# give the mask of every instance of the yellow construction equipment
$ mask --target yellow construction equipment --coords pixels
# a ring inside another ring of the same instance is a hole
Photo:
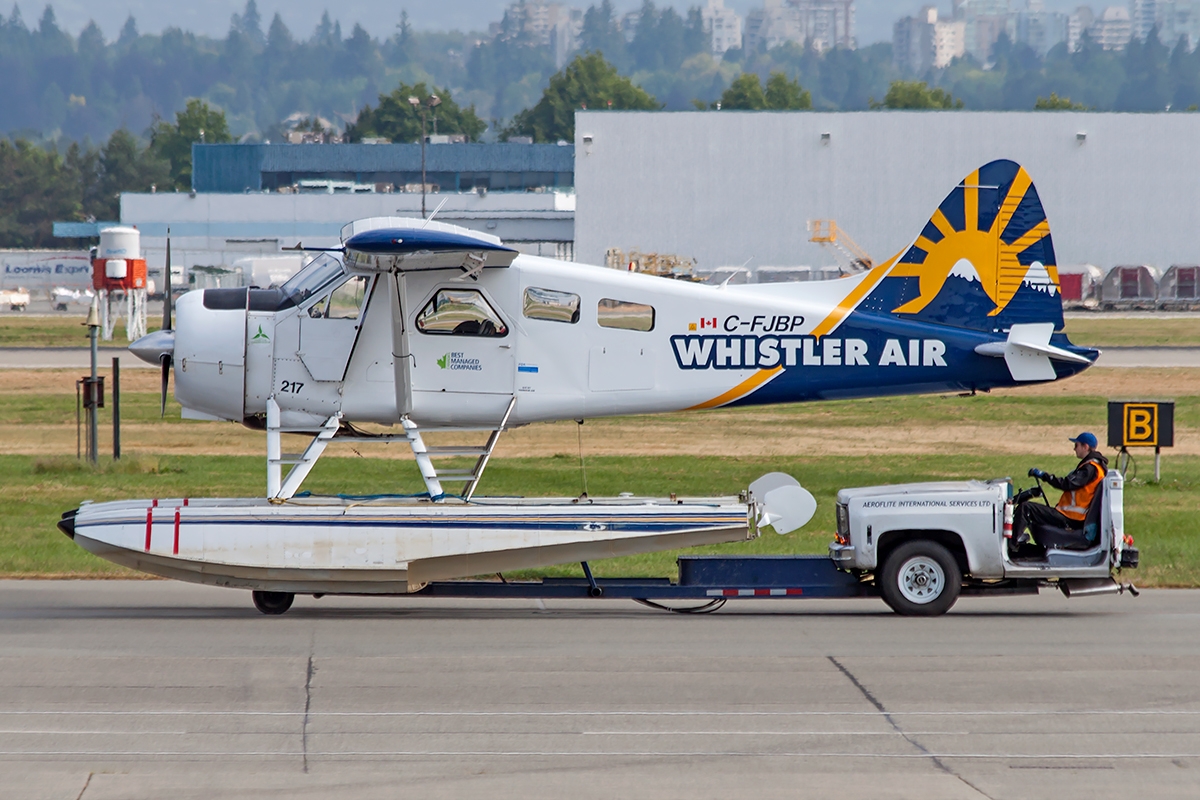
[[[808,227],[811,242],[820,244],[833,252],[839,262],[839,266],[844,272],[851,273],[867,270],[873,266],[873,261],[867,252],[853,241],[845,231],[839,229],[835,220],[809,220]]]
[[[625,251],[618,248],[611,248],[606,251],[606,266],[610,268],[655,275],[675,279],[695,282],[701,279],[693,272],[696,261],[694,258],[672,254],[644,253],[636,249]]]

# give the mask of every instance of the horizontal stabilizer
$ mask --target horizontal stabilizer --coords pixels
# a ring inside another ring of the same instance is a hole
[[[1017,381],[1042,381],[1055,380],[1057,376],[1050,359],[1086,364],[1092,363],[1089,358],[1052,345],[1048,342],[1054,331],[1054,323],[1038,323],[1016,324],[1011,327],[1007,341],[986,343],[977,346],[974,351],[980,355],[1004,358],[1013,379]]]
[[[471,236],[465,233],[423,228],[378,228],[353,235],[345,242],[346,262],[356,268],[386,271],[415,271],[449,269],[461,269],[474,275],[485,268],[508,267],[519,254],[516,250],[503,245],[494,237]]]

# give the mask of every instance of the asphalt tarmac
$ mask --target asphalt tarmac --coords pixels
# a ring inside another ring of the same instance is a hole
[[[1200,591],[1145,591],[1142,596],[969,598],[940,619],[899,619],[876,600],[735,601],[713,616],[668,615],[621,601],[455,601],[424,599],[300,598],[286,617],[260,617],[246,592],[160,582],[0,581],[0,796],[7,798],[236,798],[694,797],[948,798],[1194,798],[1200,795]]]

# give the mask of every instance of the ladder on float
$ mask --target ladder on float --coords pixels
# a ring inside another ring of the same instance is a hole
[[[411,447],[420,473],[430,498],[437,503],[447,498],[442,483],[462,482],[461,498],[467,502],[471,499],[502,433],[506,428],[516,401],[515,394],[510,399],[499,425],[492,427],[440,427],[433,430],[437,433],[466,432],[486,432],[490,435],[484,445],[427,445],[417,424],[405,415],[400,421],[404,433],[365,437],[356,441],[387,442],[405,442]],[[280,409],[272,396],[267,402],[267,497],[271,502],[280,503],[294,496],[330,441],[337,435],[341,426],[341,413],[329,417],[320,428],[283,428],[280,423]],[[282,453],[282,433],[316,434],[302,453]],[[466,457],[475,456],[475,464],[467,469],[437,469],[433,460],[437,458]],[[284,466],[291,466],[285,477],[282,471]]]
[[[440,446],[426,444],[416,423],[406,416],[400,420],[406,435],[395,439],[404,439],[410,444],[421,475],[431,499],[435,502],[445,497],[442,482],[463,482],[461,496],[464,501],[470,500],[487,466],[501,434],[505,430],[516,400],[515,394],[510,400],[499,425],[493,428],[473,427],[436,428],[436,432],[489,432],[489,437],[483,446],[456,445]],[[436,469],[433,458],[464,457],[476,456],[475,464],[470,469]]]

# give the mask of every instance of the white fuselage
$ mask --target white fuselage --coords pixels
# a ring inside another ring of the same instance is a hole
[[[206,308],[200,291],[179,299],[176,339],[176,395],[190,415],[240,420],[265,412],[267,398],[273,395],[288,423],[304,426],[339,412],[347,420],[392,424],[404,410],[423,427],[495,423],[516,396],[510,424],[559,419],[671,411],[720,403],[723,394],[773,367],[869,366],[864,344],[829,336],[819,343],[809,336],[863,276],[822,283],[718,287],[522,255],[508,268],[484,270],[476,282],[447,269],[402,275],[368,274],[365,300],[356,318],[329,319],[311,316],[308,310],[323,301],[318,293],[296,306],[277,311]],[[479,292],[508,328],[502,337],[420,331],[416,319],[440,290]],[[531,317],[526,296],[530,290],[578,297],[575,321]],[[682,369],[673,334],[722,334],[727,338],[697,348],[691,358],[707,357],[713,369]],[[637,304],[641,317],[629,323],[650,330],[602,326],[601,304],[610,301]],[[401,311],[397,312],[388,282],[400,282]],[[407,370],[408,395],[398,391],[397,372]],[[397,368],[393,352],[407,353]]]

